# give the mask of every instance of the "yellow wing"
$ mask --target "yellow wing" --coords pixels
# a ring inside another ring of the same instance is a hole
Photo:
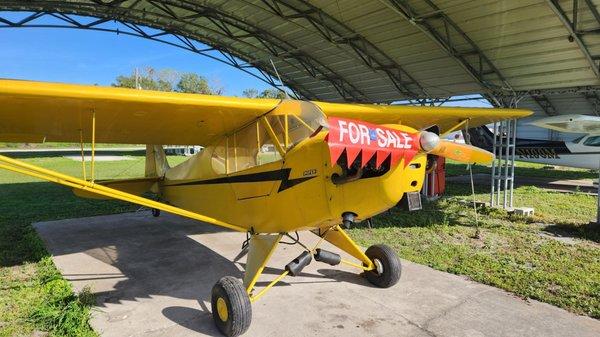
[[[0,141],[9,142],[80,142],[80,131],[85,142],[91,142],[92,117],[95,113],[96,125],[96,142],[103,143],[186,145],[192,144],[207,145],[219,136],[235,130],[276,107],[280,100],[270,99],[252,99],[192,94],[171,93],[106,87],[74,85],[11,80],[0,80]]]
[[[11,142],[79,142],[82,135],[84,142],[90,142],[92,137],[92,115],[96,117],[96,142],[131,144],[208,145],[220,136],[232,132],[275,108],[281,100],[273,99],[253,99],[193,94],[170,93],[119,88],[10,80],[0,80],[0,141]],[[404,124],[420,130],[437,124],[442,134],[452,130],[467,120],[470,127],[477,126],[504,119],[524,117],[532,113],[526,110],[506,109],[393,106],[330,103],[315,102],[327,116],[357,119],[377,124]]]
[[[431,126],[437,125],[442,135],[458,127],[464,128],[465,124],[459,124],[468,119],[468,127],[475,127],[506,119],[521,118],[531,115],[532,111],[521,109],[477,108],[449,107],[407,106],[393,106],[358,104],[350,104],[315,102],[327,116],[354,119],[360,120],[376,124],[400,124],[409,126],[419,130],[425,129]]]

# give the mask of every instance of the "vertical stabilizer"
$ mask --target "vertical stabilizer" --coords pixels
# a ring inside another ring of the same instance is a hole
[[[148,177],[163,177],[170,167],[169,167],[164,149],[163,149],[162,145],[146,145],[146,153],[145,176]]]

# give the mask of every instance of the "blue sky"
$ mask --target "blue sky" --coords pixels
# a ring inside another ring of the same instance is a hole
[[[260,90],[269,86],[265,83],[233,67],[183,49],[137,37],[104,32],[88,31],[72,29],[42,28],[2,28],[0,34],[0,78],[21,79],[86,84],[110,85],[118,75],[131,73],[136,67],[143,68],[150,66],[156,69],[168,68],[184,72],[196,72],[206,77],[211,83],[224,88],[227,95],[240,95],[245,88],[256,88]]]
[[[244,89],[253,88],[260,90],[267,88],[267,84],[237,69],[225,64],[183,49],[137,37],[107,32],[58,28],[1,28],[0,36],[0,78],[4,78],[86,84],[110,85],[118,75],[131,74],[135,68],[171,69],[183,72],[194,72],[205,76],[213,86],[222,87],[225,95],[241,95]],[[482,101],[462,102],[448,102],[446,106],[490,106]],[[26,13],[3,13],[4,17],[15,22],[29,15]],[[36,20],[35,24],[61,23],[59,20],[47,16]],[[124,26],[109,22],[103,26],[125,30]],[[80,18],[85,23],[93,19]]]

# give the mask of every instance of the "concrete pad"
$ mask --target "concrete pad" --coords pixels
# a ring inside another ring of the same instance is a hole
[[[210,290],[221,276],[232,275],[241,279],[245,258],[238,256],[245,234],[231,232],[167,214],[155,219],[147,212],[124,214],[38,223],[34,225],[54,257],[55,264],[78,291],[89,285],[97,295],[97,307],[93,314],[92,325],[102,336],[219,336],[210,313]],[[351,267],[333,267],[313,261],[298,278],[288,277],[254,304],[252,325],[247,336],[506,336],[600,336],[600,321],[577,315],[538,301],[524,301],[501,290],[470,281],[462,277],[437,271],[427,267],[403,261],[403,275],[399,284],[389,289],[374,288]],[[258,285],[263,286],[281,272],[284,265],[302,251],[298,246],[280,245]],[[301,237],[309,244],[317,239],[308,232]],[[338,250],[326,244],[325,249]]]

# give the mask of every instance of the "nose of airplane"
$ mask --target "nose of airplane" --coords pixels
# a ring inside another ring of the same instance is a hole
[[[440,139],[438,135],[432,132],[424,131],[423,130],[420,134],[419,139],[419,144],[422,151],[427,152],[434,150],[438,145],[440,141]]]

